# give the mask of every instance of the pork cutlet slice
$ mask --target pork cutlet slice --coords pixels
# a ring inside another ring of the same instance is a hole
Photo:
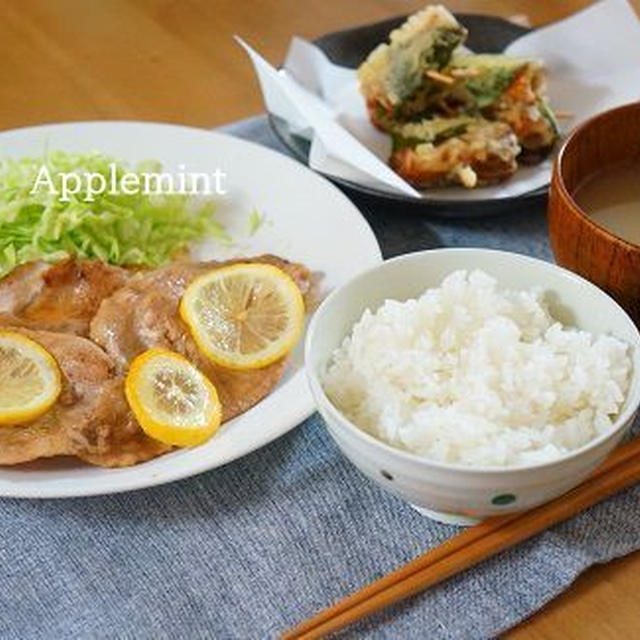
[[[304,295],[309,290],[310,272],[302,265],[289,262],[275,256],[264,255],[257,257],[221,262],[177,263],[146,273],[141,272],[131,277],[127,284],[103,301],[91,323],[90,337],[107,352],[124,375],[132,359],[149,348],[162,347],[175,351],[185,356],[209,378],[216,387],[223,410],[223,420],[228,420],[244,412],[269,394],[280,380],[286,364],[286,357],[261,369],[242,371],[228,369],[214,364],[200,351],[179,314],[180,300],[187,286],[198,276],[229,264],[247,262],[272,264],[292,276]]]
[[[69,259],[53,265],[38,261],[19,266],[11,274],[0,280],[0,314],[3,324],[12,324],[36,330],[43,330],[87,336],[89,332],[89,324],[103,299],[111,295],[126,283],[130,276],[130,271],[98,261]]]
[[[87,339],[70,334],[31,330],[19,327],[2,327],[22,334],[40,344],[55,358],[61,370],[63,381],[62,391],[56,403],[46,414],[28,424],[0,426],[0,465],[13,465],[41,458],[63,455],[75,456],[92,464],[112,467],[127,466],[148,460],[168,451],[171,447],[147,437],[137,424],[127,404],[123,390],[123,380],[112,360],[102,349]]]

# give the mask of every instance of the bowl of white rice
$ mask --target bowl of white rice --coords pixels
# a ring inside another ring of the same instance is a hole
[[[312,393],[331,435],[347,457],[368,477],[425,513],[443,521],[465,523],[492,515],[527,509],[554,498],[575,486],[600,464],[630,428],[640,405],[640,335],[632,320],[613,299],[585,279],[555,265],[518,254],[480,249],[438,249],[402,256],[383,263],[330,294],[315,314],[306,337],[306,365]]]

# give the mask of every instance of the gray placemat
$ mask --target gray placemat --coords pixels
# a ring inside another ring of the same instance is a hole
[[[0,638],[270,638],[335,600],[409,560],[454,534],[457,529],[437,524],[421,516],[399,500],[382,492],[345,461],[326,433],[317,415],[265,448],[227,466],[178,483],[122,495],[60,501],[26,501],[7,499],[0,502]],[[629,490],[562,525],[344,633],[344,637],[399,638],[488,638],[526,618],[563,590],[587,567],[628,553],[640,546],[640,488]],[[367,202],[361,204],[387,255],[436,246],[484,246],[508,249],[549,258],[543,211],[539,207],[484,221],[435,222],[398,212],[378,211]],[[227,127],[231,133],[278,148],[262,117]]]

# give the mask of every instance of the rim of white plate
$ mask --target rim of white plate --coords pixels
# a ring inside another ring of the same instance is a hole
[[[303,364],[283,384],[295,386],[298,401],[291,406],[278,406],[278,428],[249,444],[218,458],[212,465],[206,456],[199,458],[192,454],[199,449],[173,451],[147,463],[119,469],[94,468],[82,465],[78,469],[92,472],[96,477],[81,476],[73,483],[75,469],[71,470],[63,480],[58,476],[48,481],[21,483],[17,476],[13,481],[5,476],[17,469],[16,476],[30,471],[16,467],[0,467],[0,497],[31,498],[52,498],[85,497],[130,491],[164,484],[196,475],[229,463],[263,447],[296,427],[315,411],[315,405],[309,389]],[[293,180],[297,177],[321,188],[333,202],[340,206],[367,248],[367,253],[353,257],[362,262],[357,271],[345,278],[340,284],[344,284],[361,271],[382,261],[380,247],[369,225],[356,206],[337,187],[296,160],[256,143],[220,132],[183,125],[149,121],[105,120],[40,124],[0,131],[0,157],[5,154],[4,143],[14,144],[28,136],[46,134],[78,134],[81,129],[94,129],[97,135],[103,130],[115,127],[124,130],[128,129],[157,135],[160,128],[165,133],[197,138],[199,144],[221,142],[226,145],[237,145],[247,152],[247,158],[263,156],[276,170],[279,165]],[[261,407],[272,404],[278,393],[278,386],[272,394],[238,418],[226,424],[230,428],[237,419],[255,421]],[[161,466],[155,471],[149,471],[148,465]],[[79,147],[77,136],[70,147]],[[85,147],[87,151],[96,143],[89,142]],[[158,158],[166,162],[169,158]]]

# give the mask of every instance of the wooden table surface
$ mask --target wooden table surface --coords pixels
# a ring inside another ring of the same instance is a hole
[[[174,122],[210,127],[262,112],[261,97],[248,60],[230,36],[240,34],[274,63],[281,62],[292,33],[311,39],[327,32],[414,11],[425,3],[414,0],[372,0],[356,2],[325,0],[91,0],[0,0],[0,130],[42,122],[91,119],[137,119]],[[509,635],[519,640],[563,637],[569,639],[632,637],[640,635],[640,552],[584,573],[569,590]],[[526,15],[533,26],[563,17],[589,3],[582,0],[543,2],[532,0],[451,0],[447,5],[454,10],[507,16]],[[640,14],[640,0],[633,0],[634,7]]]

